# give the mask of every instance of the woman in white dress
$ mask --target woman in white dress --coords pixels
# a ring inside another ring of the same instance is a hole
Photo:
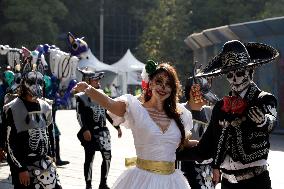
[[[137,157],[136,166],[125,171],[117,180],[112,188],[117,189],[189,189],[190,187],[186,179],[180,171],[175,169],[176,149],[180,146],[195,144],[189,141],[187,137],[192,126],[192,118],[191,113],[182,106],[178,104],[178,97],[181,91],[179,81],[175,69],[168,64],[162,64],[158,65],[152,61],[148,61],[146,65],[146,70],[149,75],[149,81],[145,90],[143,104],[134,96],[127,94],[114,99],[108,97],[86,83],[80,82],[75,86],[74,90],[79,92],[84,91],[92,99],[104,107],[113,114],[114,121],[118,124],[123,123],[121,124],[131,129],[133,134]]]

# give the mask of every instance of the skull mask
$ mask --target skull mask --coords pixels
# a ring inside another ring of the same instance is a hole
[[[26,78],[25,76],[24,84],[31,96],[36,97],[42,97],[43,93],[43,87],[44,83],[43,76],[40,72],[34,71],[30,71],[32,72],[27,73]]]
[[[252,80],[251,76],[250,75],[250,70],[240,69],[241,70],[237,70],[228,72],[226,76],[229,83],[232,91],[239,93],[239,94],[247,88]]]

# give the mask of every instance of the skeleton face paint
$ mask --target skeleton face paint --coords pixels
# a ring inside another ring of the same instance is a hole
[[[169,76],[165,73],[158,73],[153,79],[151,86],[152,90],[152,94],[158,98],[159,100],[163,101],[168,98],[171,94],[172,90],[170,83]]]
[[[240,93],[248,87],[251,81],[250,74],[249,75],[249,70],[242,69],[240,70],[232,71],[227,74],[226,76],[229,83],[231,87],[231,90],[236,92],[239,93]]]
[[[42,97],[43,93],[43,89],[44,83],[43,76],[40,72],[34,71],[28,73],[24,82],[25,87],[27,88],[29,93],[34,97]]]

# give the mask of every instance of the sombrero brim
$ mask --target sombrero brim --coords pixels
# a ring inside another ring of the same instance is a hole
[[[99,72],[97,73],[94,74],[96,75],[88,76],[92,79],[98,80],[103,78],[104,76],[104,72]]]
[[[197,78],[202,77],[213,77],[220,76],[229,72],[232,71],[242,68],[249,68],[253,69],[267,63],[269,63],[276,59],[278,56],[279,58],[279,52],[274,48],[268,45],[260,43],[251,42],[249,43],[244,43],[245,46],[250,56],[251,61],[247,64],[238,64],[230,66],[223,66],[222,63],[221,58],[222,54],[220,53],[211,60],[208,66],[194,76],[195,77]]]

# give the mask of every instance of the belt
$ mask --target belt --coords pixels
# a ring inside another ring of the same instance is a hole
[[[260,166],[248,168],[245,172],[240,170],[236,170],[234,174],[229,174],[222,172],[222,177],[226,179],[231,183],[238,183],[240,181],[252,178],[256,176],[261,174],[262,173],[267,170],[267,166],[265,164],[264,166]]]
[[[128,166],[136,165],[136,167],[150,172],[162,175],[167,175],[171,174],[175,172],[175,163],[173,162],[162,161],[158,161],[146,160],[138,158],[126,158],[125,161],[125,165]]]

